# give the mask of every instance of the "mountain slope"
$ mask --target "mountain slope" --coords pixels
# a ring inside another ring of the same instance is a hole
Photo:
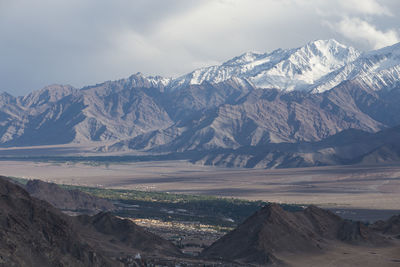
[[[52,207],[47,203],[30,197],[28,193],[18,186],[0,178],[0,192],[1,196],[0,207],[0,230],[1,240],[0,245],[1,265],[6,266],[115,266],[116,263],[104,257],[93,248],[88,246],[75,230],[68,217]]]
[[[138,253],[142,254],[142,259],[164,259],[170,257],[178,257],[182,255],[179,249],[170,242],[146,231],[129,220],[118,218],[108,213],[100,213],[94,216],[69,217],[46,202],[30,196],[24,189],[9,181],[4,177],[0,177],[0,266],[131,266],[133,257]],[[123,265],[119,260],[123,260],[128,259],[127,265]],[[63,200],[63,195],[59,195],[58,202]]]
[[[332,86],[329,88],[333,88],[332,84],[338,84],[343,81],[347,80],[356,82],[365,88],[377,91],[384,89],[391,89],[399,86],[400,72],[400,42],[391,46],[365,53],[352,62],[330,73],[324,86],[318,85],[314,87],[313,92],[321,92],[327,89],[326,85]]]
[[[141,133],[169,126],[173,123],[163,107],[158,104],[154,98],[153,93],[160,93],[163,87],[163,81],[144,78],[140,73],[125,79],[113,82],[108,82],[79,90],[67,86],[53,85],[32,93],[24,97],[15,98],[11,96],[3,94],[1,99],[4,104],[0,109],[0,131],[2,144],[6,146],[20,146],[63,144],[72,143],[86,143],[96,141],[118,140],[134,136]]]
[[[139,252],[147,254],[145,255],[166,256],[181,256],[182,254],[178,248],[170,242],[156,235],[145,230],[128,219],[119,218],[114,216],[107,212],[108,213],[101,212],[96,215],[89,217],[91,216],[84,215],[78,216],[78,220],[85,226],[90,228],[92,227],[99,233],[108,239],[112,239],[114,244],[118,242],[129,248],[131,248]],[[102,241],[95,246],[104,246]]]
[[[206,150],[222,148],[227,149],[236,149],[243,146],[260,146],[272,143],[318,141],[346,129],[353,128],[375,133],[386,126],[361,111],[353,96],[353,92],[344,87],[336,90],[328,91],[322,94],[312,95],[302,92],[285,93],[276,90],[254,89],[235,103],[221,105],[217,108],[200,114],[187,121],[177,123],[166,129],[140,135],[125,143],[130,149],[146,149],[156,152],[160,151],[167,152],[195,150]],[[400,96],[396,97],[400,100]]]
[[[194,112],[202,110],[202,114],[189,115],[167,128],[155,130],[115,144],[106,148],[112,151],[123,149],[146,150],[157,152],[167,152],[197,150],[224,149],[236,149],[243,146],[261,146],[269,143],[318,141],[344,130],[351,128],[372,132],[388,127],[394,126],[400,123],[399,111],[400,90],[396,84],[397,76],[393,76],[384,85],[377,88],[370,84],[367,87],[361,76],[375,75],[377,63],[381,66],[380,73],[395,73],[395,69],[400,65],[400,61],[396,55],[400,51],[396,45],[386,49],[374,51],[361,55],[354,53],[343,53],[349,56],[347,63],[323,76],[318,82],[313,82],[309,88],[315,93],[301,92],[290,92],[279,90],[257,89],[248,77],[242,78],[251,85],[244,95],[240,98],[201,110],[194,108]],[[184,92],[193,95],[202,95],[198,92],[192,94],[196,89],[210,85],[214,82],[230,78],[230,74],[223,68],[224,64],[204,70],[204,79],[197,81],[191,80],[191,76],[202,77],[195,72],[187,75],[181,87],[172,92]],[[299,49],[294,49],[292,55],[309,50],[313,47],[323,44],[332,46],[337,49],[323,49],[326,57],[334,55],[325,51],[339,51],[337,47],[344,47],[333,40],[328,41],[317,41]],[[248,54],[229,61],[226,65],[242,66],[244,70],[248,69],[246,64],[253,66],[258,59],[256,55]],[[361,61],[377,62],[368,70],[361,69],[357,72],[353,71],[351,75],[336,75],[349,65],[370,66]],[[183,98],[182,103],[200,103],[193,97],[188,102]],[[217,71],[228,75],[222,77]],[[189,111],[181,110],[187,114],[193,114]],[[174,107],[179,111],[179,104]],[[175,86],[173,81],[170,86]]]
[[[234,230],[224,236],[202,252],[202,256],[208,258],[216,258],[235,261],[246,264],[277,265],[285,265],[277,256],[282,253],[313,255],[323,253],[344,242],[352,244],[360,244],[381,245],[387,243],[383,237],[374,232],[362,223],[348,221],[344,220],[330,212],[311,206],[302,211],[292,212],[285,211],[278,204],[269,204],[251,216]]]
[[[276,168],[305,167],[327,165],[360,164],[372,164],[381,163],[400,162],[400,147],[398,141],[400,138],[400,127],[398,126],[373,133],[352,129],[346,130],[317,142],[282,143],[276,144],[269,144],[261,146],[243,146],[237,149],[220,149],[199,153],[191,160],[195,162],[208,165],[226,166],[228,167],[267,168]]]
[[[169,126],[172,122],[164,108],[157,103],[154,94],[158,94],[162,84],[155,85],[139,74],[124,79],[112,82],[108,82],[81,90],[86,108],[81,111],[85,118],[83,121],[75,126],[76,135],[75,142],[117,140],[122,139],[142,133],[157,129],[161,129]]]
[[[115,207],[112,202],[105,199],[100,198],[92,196],[86,193],[82,192],[78,190],[70,190],[64,189],[57,185],[58,184],[44,182],[39,180],[29,180],[25,186],[25,190],[32,196],[45,201],[49,203],[55,207],[62,210],[77,211],[84,211],[94,213],[101,211],[115,210]]]

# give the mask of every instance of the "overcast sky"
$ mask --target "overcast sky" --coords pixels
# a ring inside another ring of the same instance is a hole
[[[247,51],[267,52],[279,48],[291,48],[301,46],[312,40],[333,38],[343,43],[366,51],[400,42],[400,1],[395,0],[216,0],[24,0],[0,0],[0,91],[6,91],[14,95],[22,95],[53,83],[70,84],[78,88],[83,86],[126,77],[139,71],[147,75],[159,75],[171,77],[177,77],[200,67],[218,64]]]

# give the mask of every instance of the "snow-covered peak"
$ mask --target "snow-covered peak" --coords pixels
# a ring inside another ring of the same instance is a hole
[[[171,78],[167,78],[160,76],[146,76],[139,72],[137,73],[132,75],[127,79],[123,79],[119,81],[122,83],[127,84],[132,87],[153,88],[157,88],[161,91],[163,91],[165,87],[169,85],[172,79]]]
[[[250,63],[255,61],[260,58],[261,58],[266,55],[265,54],[253,52],[247,52],[235,58],[234,58],[227,61],[222,64],[224,66],[232,66],[237,65]]]
[[[143,74],[139,72],[135,74],[130,76],[128,79],[132,82],[132,81],[143,84],[146,84],[146,88],[147,86],[156,87],[164,87],[168,85],[171,81],[172,80],[171,78],[167,78],[160,76],[146,76]]]
[[[315,84],[311,92],[318,93],[323,92],[332,88],[342,82],[348,80],[355,81],[365,87],[367,87],[373,90],[380,90],[384,88],[391,89],[399,86],[400,76],[400,43],[376,50],[370,51],[363,54],[353,61],[325,76],[323,82]]]
[[[252,82],[259,87],[266,88],[276,88],[287,91],[298,90],[309,90],[311,86],[319,83],[324,76],[336,70],[353,61],[360,56],[360,52],[353,48],[341,44],[334,40],[317,40],[299,48],[288,51],[288,57],[280,61],[271,68],[261,71],[251,78]]]
[[[376,50],[370,51],[364,54],[364,57],[368,57],[376,55],[383,55],[396,57],[400,57],[400,42],[390,46],[384,47]]]
[[[130,90],[134,88],[156,88],[162,92],[166,86],[171,82],[172,78],[166,78],[159,76],[146,76],[142,73],[138,72],[125,79],[121,79],[113,81],[107,81],[103,83],[92,86],[81,88],[85,91],[90,91],[99,95],[107,95],[120,92],[124,90]]]
[[[324,51],[325,54],[332,53],[337,53],[338,49],[347,49],[348,47],[343,44],[340,43],[334,39],[329,39],[325,40],[315,40],[310,42],[306,44],[303,48],[309,49],[313,49],[321,51]]]
[[[400,43],[398,43],[391,46],[386,47],[373,51],[366,53],[360,59],[364,61],[369,60],[367,61],[374,62],[375,66],[374,71],[388,70],[389,69],[399,67],[400,63]]]
[[[323,64],[330,67],[334,69],[339,65],[343,65],[353,61],[359,57],[361,53],[353,47],[349,47],[342,44],[333,39],[326,40],[317,40],[309,43],[303,47],[298,48],[295,54],[299,54],[303,53],[306,57],[310,58],[317,58],[321,60]]]
[[[245,78],[259,88],[275,88],[287,91],[296,90],[307,90],[327,74],[340,68],[356,59],[360,56],[360,52],[352,47],[348,47],[332,39],[328,40],[317,40],[309,43],[302,47],[291,49],[278,49],[270,53],[263,53],[247,52],[220,65],[198,69],[190,73],[176,79],[171,84],[171,89],[175,89],[187,84],[202,84],[204,81],[216,83],[224,81],[234,77]]]

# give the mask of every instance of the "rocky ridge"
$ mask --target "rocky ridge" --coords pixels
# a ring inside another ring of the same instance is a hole
[[[64,211],[80,211],[88,213],[97,213],[101,211],[110,211],[115,209],[115,207],[111,201],[93,196],[78,190],[69,190],[61,188],[59,185],[53,183],[49,183],[38,180],[29,180],[24,187],[27,192],[33,197],[43,200],[49,203],[55,207]]]
[[[206,258],[215,258],[234,261],[244,264],[277,265],[285,265],[284,260],[279,258],[279,254],[284,253],[313,255],[322,253],[329,250],[343,242],[354,245],[363,246],[381,246],[390,245],[391,240],[377,233],[363,223],[344,220],[338,216],[328,211],[312,206],[308,207],[302,211],[291,212],[283,210],[278,204],[270,204],[261,209],[250,217],[233,231],[224,236],[202,252],[202,256]]]
[[[0,181],[1,206],[0,213],[0,233],[1,237],[0,248],[0,265],[5,266],[115,266],[115,261],[104,257],[82,239],[68,216],[65,215],[47,203],[30,197],[28,193],[20,187],[1,178]]]
[[[32,197],[21,187],[14,183],[8,181],[4,177],[0,177],[0,234],[1,238],[0,245],[0,266],[124,266],[120,259],[133,258],[139,253],[144,258],[149,257],[153,259],[165,259],[171,256],[181,256],[181,252],[172,243],[146,231],[129,220],[118,218],[108,213],[100,213],[94,216],[69,217],[46,202]]]
[[[231,167],[262,168],[280,168],[305,167],[329,165],[370,164],[391,163],[400,162],[400,148],[398,142],[400,135],[400,127],[398,126],[373,133],[352,129],[346,130],[317,142],[307,142],[289,143],[269,144],[261,146],[243,146],[235,150],[231,149],[219,149],[197,154],[191,158],[192,162],[201,164]]]

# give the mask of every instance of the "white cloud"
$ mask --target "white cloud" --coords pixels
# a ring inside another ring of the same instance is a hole
[[[339,3],[342,8],[343,9],[350,13],[354,13],[370,15],[384,15],[393,16],[392,12],[385,6],[378,3],[374,0],[339,0]]]
[[[359,18],[345,18],[337,23],[331,24],[331,28],[337,31],[347,38],[355,42],[361,43],[368,42],[370,46],[376,49],[391,45],[396,43],[400,41],[399,34],[393,29],[385,31],[378,30],[374,25],[372,25],[366,21]]]

